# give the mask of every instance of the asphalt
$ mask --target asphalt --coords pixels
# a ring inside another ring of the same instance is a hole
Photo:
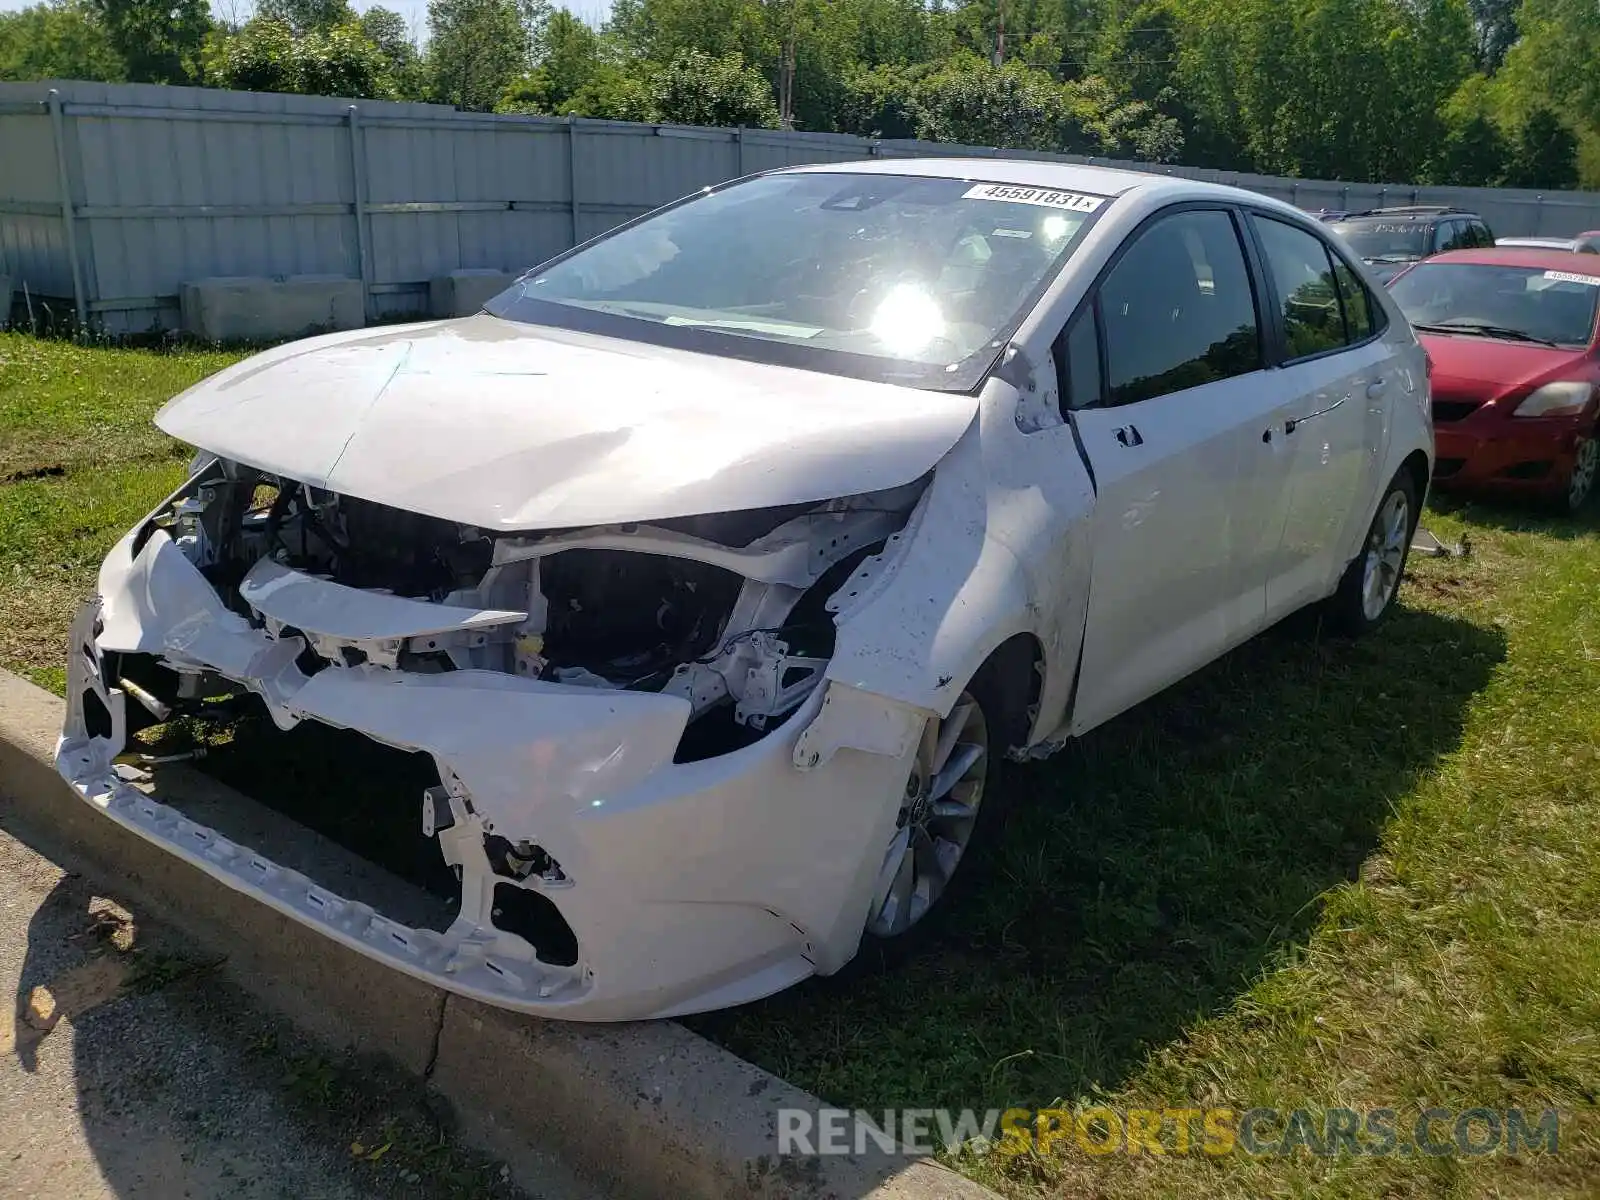
[[[500,1165],[458,1148],[418,1082],[387,1071],[381,1063],[334,1059],[219,976],[206,954],[174,930],[126,908],[17,837],[29,835],[9,821],[0,830],[0,985],[15,1001],[0,1007],[0,1197],[88,1200],[110,1197],[364,1200],[369,1197],[522,1197]],[[542,1193],[551,1198],[588,1200],[564,1178]]]

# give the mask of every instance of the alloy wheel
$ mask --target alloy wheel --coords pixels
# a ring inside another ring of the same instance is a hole
[[[1581,507],[1588,498],[1600,469],[1600,442],[1593,438],[1579,438],[1574,464],[1568,486],[1567,499],[1569,509],[1575,511]]]
[[[989,730],[982,708],[971,694],[964,691],[945,720],[930,718],[923,730],[896,824],[878,876],[866,931],[879,938],[897,938],[922,920],[944,892],[965,853],[975,827],[988,770]]]
[[[1374,521],[1367,545],[1363,566],[1362,593],[1362,611],[1367,622],[1375,621],[1384,611],[1398,588],[1411,526],[1408,499],[1404,491],[1397,489],[1390,492]]]

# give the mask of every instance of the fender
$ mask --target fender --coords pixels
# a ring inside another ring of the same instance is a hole
[[[1066,425],[1023,433],[1014,418],[1022,396],[1011,383],[991,379],[977,419],[938,467],[905,528],[886,542],[882,553],[865,561],[829,602],[838,630],[835,652],[825,674],[829,684],[872,694],[941,717],[948,714],[966,684],[999,646],[1020,633],[1036,637],[1044,653],[1041,708],[1057,709],[1065,702],[1080,643],[1089,563],[1085,527],[1094,497]]]

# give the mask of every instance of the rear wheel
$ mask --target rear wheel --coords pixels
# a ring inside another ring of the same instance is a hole
[[[1416,488],[1409,472],[1402,467],[1386,488],[1359,554],[1349,565],[1329,605],[1329,614],[1333,623],[1346,634],[1358,635],[1376,626],[1388,612],[1397,593],[1418,519]]]

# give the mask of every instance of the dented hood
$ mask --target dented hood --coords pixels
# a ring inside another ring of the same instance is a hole
[[[929,471],[960,437],[976,412],[976,398],[859,381],[509,322],[481,314],[467,319],[331,335],[277,347],[212,376],[171,400],[155,417],[162,431],[204,450],[273,473],[364,499],[489,529],[520,530],[638,521],[815,501],[902,485]]]

